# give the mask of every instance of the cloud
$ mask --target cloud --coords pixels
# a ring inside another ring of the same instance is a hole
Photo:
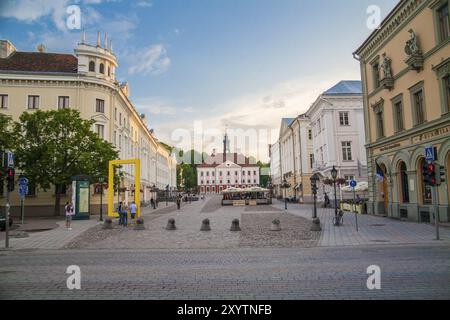
[[[170,103],[161,98],[144,98],[142,99],[138,99],[135,104],[137,109],[141,112],[156,115],[174,116],[182,114],[189,114],[197,112],[194,108],[190,107],[175,107]]]
[[[140,0],[142,1],[138,1],[135,5],[138,7],[151,7],[153,6],[153,2],[148,0]]]
[[[165,48],[162,44],[156,44],[142,50],[139,50],[139,52],[132,55],[130,61],[132,61],[131,65],[128,69],[129,74],[159,75],[167,71],[171,64],[171,61],[169,57],[167,57],[167,52]]]

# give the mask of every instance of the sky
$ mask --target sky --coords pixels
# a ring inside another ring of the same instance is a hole
[[[258,143],[238,150],[261,160],[267,161],[268,144],[277,141],[281,118],[294,117],[305,112],[320,94],[341,80],[360,80],[359,64],[351,55],[373,31],[366,25],[374,12],[369,10],[374,5],[379,8],[381,18],[385,17],[399,0],[163,0],[0,0],[0,38],[10,40],[19,51],[35,51],[38,44],[44,44],[48,52],[72,53],[80,39],[81,29],[86,30],[87,42],[95,44],[97,31],[107,32],[113,42],[113,49],[118,59],[119,65],[116,75],[119,81],[128,81],[131,91],[131,99],[140,113],[146,113],[149,124],[159,139],[171,145],[187,148],[193,146],[193,129],[200,126],[205,131],[210,130],[210,136],[203,139],[204,151],[210,152],[212,148],[221,148],[219,139],[210,138],[220,136],[226,129],[257,130]],[[80,29],[69,29],[66,22],[72,12],[67,13],[67,8],[74,5],[80,9]],[[185,137],[189,132],[191,139]]]

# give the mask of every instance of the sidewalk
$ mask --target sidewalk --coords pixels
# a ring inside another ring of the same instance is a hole
[[[430,224],[423,224],[368,215],[357,214],[358,224],[358,233],[356,229],[355,213],[344,212],[344,225],[337,227],[331,224],[335,213],[333,209],[326,209],[317,207],[317,213],[322,225],[322,233],[318,245],[323,247],[332,246],[349,246],[385,244],[450,244],[450,229],[442,227],[440,229],[440,242],[434,240],[436,236],[435,231],[435,226]],[[288,204],[288,213],[296,215],[312,220],[312,205]],[[274,206],[284,210],[284,203],[275,201]]]

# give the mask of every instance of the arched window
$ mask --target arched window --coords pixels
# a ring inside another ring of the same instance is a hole
[[[90,61],[89,66],[89,71],[91,72],[95,72],[95,63],[94,61]]]
[[[406,165],[402,160],[399,165],[399,176],[400,182],[399,180],[400,201],[403,203],[408,203],[410,202],[409,191],[409,184]]]
[[[105,64],[101,63],[99,68],[99,72],[103,74],[104,74],[104,65]]]
[[[421,204],[425,205],[429,205],[432,204],[432,194],[431,187],[424,184],[423,173],[423,167],[426,163],[425,159],[421,158],[418,162],[419,167],[417,171],[418,173],[417,178],[420,189],[419,198],[421,193]]]

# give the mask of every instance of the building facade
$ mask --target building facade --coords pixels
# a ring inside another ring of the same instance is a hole
[[[422,166],[425,162],[425,149],[428,145],[437,149],[437,162],[445,168],[447,179],[438,189],[437,201],[440,221],[450,221],[449,201],[450,197],[449,179],[450,159],[450,47],[449,0],[401,0],[374,33],[357,49],[354,55],[360,62],[364,94],[364,111],[366,130],[370,200],[369,213],[422,222],[434,221],[431,205],[432,200],[430,187],[423,185]]]
[[[236,153],[231,153],[229,150],[229,144],[227,135],[225,135],[223,153],[218,153],[214,152],[199,165],[197,165],[197,179],[198,183],[197,192],[211,194],[219,193],[231,187],[240,188],[246,188],[255,187],[260,185],[260,166],[251,163],[250,159],[242,154]]]
[[[0,40],[0,112],[10,116],[17,121],[23,112],[32,112],[36,110],[48,110],[66,108],[78,109],[82,118],[95,121],[92,130],[102,138],[112,143],[118,149],[120,159],[133,159],[137,158],[141,160],[141,201],[147,203],[154,194],[155,187],[164,188],[168,185],[172,188],[176,188],[176,159],[158,141],[149,129],[145,115],[138,113],[130,99],[130,91],[128,83],[119,83],[116,79],[117,60],[112,49],[112,43],[105,36],[104,41],[100,41],[100,35],[97,36],[97,42],[94,46],[87,43],[84,35],[75,50],[75,55],[69,54],[45,53],[42,45],[37,52],[19,52],[9,40]],[[30,193],[26,199],[30,214],[40,215],[53,214],[54,190],[45,192],[31,183]],[[126,165],[120,170],[124,171],[124,178],[121,185],[126,190],[121,194],[122,200],[127,201],[133,188],[135,168],[131,165]],[[91,210],[94,214],[99,211],[99,187],[92,185],[91,190]],[[18,196],[14,193],[12,199],[12,214],[17,213],[19,202]],[[71,198],[70,186],[67,186],[61,203]],[[0,197],[5,193],[0,190]]]
[[[281,173],[280,150],[280,145],[279,140],[273,144],[269,146],[270,168],[270,179],[272,186],[273,197],[278,198],[282,197],[282,191],[280,187],[281,185]]]
[[[347,181],[354,180],[361,182],[367,182],[367,164],[365,146],[365,136],[363,106],[362,87],[361,81],[342,81],[337,84],[319,96],[306,113],[311,122],[314,154],[311,158],[313,165],[312,173],[319,175],[322,179],[331,178],[331,171],[334,165],[338,172],[338,178],[342,178]],[[334,198],[334,192],[331,192],[331,188],[319,182],[318,199],[322,202],[325,193],[330,193],[330,198]],[[340,192],[339,197],[344,199],[347,195]]]

